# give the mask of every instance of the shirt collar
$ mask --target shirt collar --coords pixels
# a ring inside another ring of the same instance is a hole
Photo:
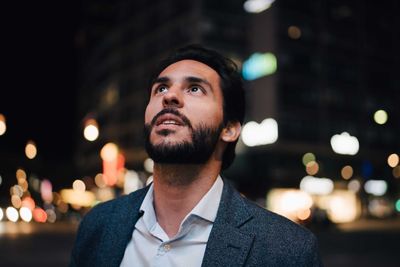
[[[210,222],[214,222],[216,217],[221,197],[223,188],[223,182],[222,177],[218,176],[212,187],[210,189],[203,197],[200,201],[192,210],[188,215],[187,218],[191,215],[195,215],[204,219]]]
[[[219,174],[216,180],[210,189],[202,198],[199,202],[185,218],[183,222],[192,215],[194,215],[204,219],[212,223],[214,222],[217,214],[218,209],[222,194],[223,186],[223,181]],[[145,224],[147,229],[153,229],[157,222],[153,202],[154,198],[153,195],[154,189],[152,183],[141,205],[140,210],[144,212],[143,216],[143,220]]]
[[[153,184],[152,182],[147,193],[140,207],[140,211],[144,213],[142,218],[145,225],[148,230],[152,229],[156,224],[156,217],[154,208],[153,203],[153,195],[154,187],[153,189]]]

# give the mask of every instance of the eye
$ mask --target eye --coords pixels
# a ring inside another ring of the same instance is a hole
[[[188,92],[193,93],[199,93],[203,92],[202,88],[198,86],[193,86],[189,88],[188,91]]]
[[[163,93],[167,91],[168,90],[167,86],[163,85],[159,85],[161,86],[156,87],[155,92],[156,94],[161,93]]]

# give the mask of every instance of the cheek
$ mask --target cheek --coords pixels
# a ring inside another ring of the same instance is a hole
[[[145,124],[149,124],[153,118],[155,116],[154,111],[150,105],[147,105],[145,112],[145,116],[144,118]]]
[[[189,111],[192,116],[188,118],[190,119],[192,123],[196,124],[200,123],[208,125],[219,125],[223,120],[223,113],[222,108],[221,108],[217,105],[213,106],[208,104],[209,105],[203,105],[197,109],[196,110]]]

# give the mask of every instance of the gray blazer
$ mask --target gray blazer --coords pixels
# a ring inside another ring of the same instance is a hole
[[[305,228],[294,223],[285,218],[264,209],[242,197],[225,179],[224,186],[219,209],[209,237],[204,256],[202,266],[233,266],[308,266],[322,266],[320,260],[315,236]],[[135,224],[140,217],[139,209],[148,189],[144,188],[130,194],[96,206],[86,215],[80,225],[74,247],[72,252],[70,266],[103,266],[108,267],[119,266],[124,255],[125,249],[132,236]]]

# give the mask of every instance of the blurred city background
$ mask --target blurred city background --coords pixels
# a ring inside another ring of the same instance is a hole
[[[313,231],[319,239],[322,258],[325,266],[399,266],[398,246],[400,242],[400,74],[400,29],[400,3],[395,0],[375,1],[324,0],[306,1],[284,0],[157,0],[151,1],[102,0],[7,3],[2,7],[2,86],[0,100],[0,266],[66,266],[77,226],[83,215],[95,205],[145,186],[151,180],[152,164],[143,147],[143,116],[147,98],[148,78],[156,63],[173,49],[191,43],[199,43],[222,52],[237,63],[245,82],[248,109],[234,164],[224,175],[243,194],[260,205],[281,214]]]

